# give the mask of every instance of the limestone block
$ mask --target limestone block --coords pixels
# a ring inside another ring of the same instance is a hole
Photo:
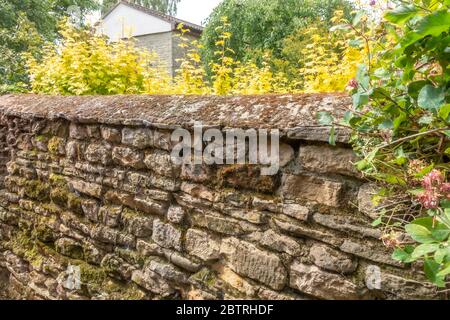
[[[154,134],[152,130],[145,128],[139,128],[135,129],[129,128],[122,128],[122,143],[139,149],[144,149],[153,146]]]
[[[195,256],[205,261],[215,260],[219,258],[220,254],[220,239],[208,234],[208,233],[200,230],[194,229],[189,229],[186,234],[186,240],[185,245],[186,251],[190,254]]]
[[[278,256],[274,254],[258,249],[257,247],[250,243],[233,238],[229,238],[222,241],[221,252],[226,257],[231,269],[237,273],[255,280],[259,281],[264,284],[275,290],[280,290],[284,288],[287,280],[287,272]]]
[[[321,173],[335,173],[352,176],[359,176],[359,173],[353,164],[358,160],[352,149],[348,149],[330,146],[331,145],[301,145],[299,151],[299,162],[302,168],[306,170]]]
[[[309,253],[315,265],[327,270],[337,272],[343,274],[348,274],[353,272],[356,270],[357,264],[356,260],[352,256],[339,251],[328,246],[323,244],[314,244],[310,249]]]
[[[143,152],[131,148],[125,147],[114,147],[112,153],[112,157],[114,161],[118,164],[126,167],[130,167],[139,169],[144,167],[143,159],[144,161],[144,156]]]
[[[343,276],[320,270],[318,267],[297,262],[294,262],[290,268],[290,280],[289,285],[293,288],[305,293],[321,299],[340,300],[356,300],[362,298],[359,294],[356,285],[345,278]]]
[[[317,202],[317,203],[334,207],[340,207],[342,200],[342,196],[344,189],[343,183],[309,175],[288,175],[284,177],[284,181],[281,192],[285,199],[292,200],[299,199]]]
[[[182,249],[182,232],[170,224],[163,223],[160,219],[155,219],[153,223],[153,233],[152,237],[153,241],[159,245],[165,248],[172,248],[181,251]]]

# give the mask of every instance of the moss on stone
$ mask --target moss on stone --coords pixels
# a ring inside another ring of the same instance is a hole
[[[59,215],[61,211],[61,208],[54,203],[44,203],[46,204],[42,204],[41,207],[43,210],[47,211],[48,214],[55,215]]]
[[[143,267],[145,263],[145,257],[141,256],[138,252],[126,249],[120,248],[116,248],[115,251],[118,255],[120,257],[126,261],[131,264],[140,265],[138,266]]]
[[[55,136],[48,141],[47,149],[48,148],[50,154],[56,156],[54,155],[58,155],[60,147],[64,144],[64,140],[62,138]]]
[[[142,290],[134,283],[123,283],[112,279],[110,279],[104,282],[104,291],[109,295],[109,299],[116,300],[141,300],[146,298],[147,294]]]
[[[55,186],[67,186],[67,182],[65,176],[52,173],[51,175],[50,173],[49,179],[50,183]]]
[[[82,283],[88,284],[94,287],[96,287],[101,288],[104,282],[107,278],[107,274],[105,270],[103,268],[92,266],[85,262],[82,262],[77,265],[80,267],[80,278]]]
[[[143,212],[130,209],[125,207],[122,212],[122,217],[127,218],[132,218],[137,217],[148,216],[148,214],[143,213]]]
[[[82,203],[82,199],[76,195],[72,193],[67,193],[68,202],[67,200],[68,206],[68,208],[72,211],[77,214],[83,214]]]
[[[66,178],[64,176],[55,174],[51,174],[49,179],[51,186],[51,194],[50,196],[53,203],[64,208],[67,208],[77,214],[83,214],[82,207],[82,199],[78,196],[70,191],[67,182]]]
[[[50,197],[53,203],[61,207],[67,207],[68,197],[67,191],[65,189],[53,188],[52,189],[50,193]]]
[[[39,180],[30,180],[32,181],[27,181],[24,186],[24,191],[26,196],[32,199],[37,200],[41,202],[47,202],[49,199],[49,195],[50,185],[47,183],[43,182]]]
[[[52,217],[39,217],[36,222],[35,224],[34,231],[36,238],[45,243],[50,243],[54,242],[55,238],[55,235],[53,229],[49,226],[56,222],[56,219]]]
[[[43,255],[39,252],[39,248],[37,244],[37,240],[33,240],[26,232],[20,231],[12,237],[9,243],[12,252],[26,260],[31,265],[37,269],[41,268],[43,261]]]
[[[192,279],[196,280],[202,283],[207,287],[213,287],[216,283],[217,279],[217,275],[211,270],[207,268],[202,268],[202,269],[193,275],[192,274]]]
[[[39,142],[45,142],[49,140],[47,139],[49,139],[47,135],[37,135],[36,137],[35,135],[35,140]]]

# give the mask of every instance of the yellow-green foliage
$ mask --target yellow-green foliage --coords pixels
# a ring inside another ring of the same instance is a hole
[[[303,67],[299,70],[304,77],[303,90],[306,92],[339,92],[345,90],[346,85],[355,75],[359,65],[364,59],[363,50],[358,43],[351,46],[344,36],[338,32],[330,32],[318,26],[313,26],[305,30],[304,36],[305,38],[305,45],[301,52],[303,56]],[[337,11],[333,20],[338,21],[342,18],[342,12]]]
[[[57,48],[49,46],[44,49],[43,61],[38,61],[30,56],[27,61],[32,81],[32,90],[39,93],[70,95],[105,94],[127,94],[149,92],[156,90],[165,83],[169,76],[162,71],[162,66],[154,53],[137,49],[132,40],[121,41],[110,43],[103,37],[94,34],[90,31],[76,29],[66,22],[61,25],[61,33],[63,37],[62,44]]]
[[[32,90],[37,93],[66,95],[109,94],[202,94],[228,95],[299,92],[314,92],[343,91],[348,80],[353,77],[362,56],[359,46],[351,47],[336,35],[318,27],[310,27],[302,37],[302,43],[308,44],[301,46],[299,54],[301,61],[294,66],[287,65],[285,69],[290,72],[273,71],[273,65],[286,62],[274,61],[268,51],[258,60],[236,61],[234,52],[229,46],[232,35],[229,31],[230,25],[226,17],[222,17],[222,25],[216,29],[220,35],[216,44],[216,59],[208,66],[211,71],[211,76],[208,81],[206,69],[201,60],[201,45],[196,41],[190,43],[186,36],[189,31],[181,25],[178,26],[180,46],[186,53],[174,78],[170,77],[166,68],[158,58],[156,54],[137,47],[131,39],[110,43],[106,39],[87,30],[79,30],[66,23],[61,24],[62,44],[57,48],[49,46],[45,49],[42,61],[38,61],[32,57],[27,58],[32,81]],[[287,73],[299,72],[301,81],[291,81]],[[296,42],[291,40],[290,48],[296,48]]]

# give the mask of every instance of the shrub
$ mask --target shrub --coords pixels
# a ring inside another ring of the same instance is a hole
[[[383,239],[386,245],[396,248],[392,257],[407,264],[417,260],[423,261],[426,277],[440,287],[445,286],[445,280],[450,271],[450,186],[448,179],[450,148],[449,50],[450,36],[450,2],[442,0],[433,1],[416,0],[412,1],[394,1],[395,7],[387,11],[382,22],[375,28],[370,27],[363,11],[357,13],[353,21],[344,21],[336,28],[347,30],[354,38],[350,40],[364,43],[368,53],[367,62],[359,67],[356,78],[350,84],[353,100],[353,111],[347,113],[345,119],[339,121],[322,114],[323,123],[350,126],[354,131],[353,142],[354,148],[362,158],[356,165],[366,176],[376,179],[383,187],[374,200],[384,205],[378,207],[379,217],[373,224],[383,227],[384,234]]]

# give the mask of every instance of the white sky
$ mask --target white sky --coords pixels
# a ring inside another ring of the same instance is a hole
[[[222,0],[181,0],[178,6],[178,10],[177,17],[183,20],[200,25],[204,22],[207,17],[211,14],[213,10]],[[101,17],[100,12],[95,12],[88,15],[86,18],[89,23],[93,24],[98,21]]]
[[[217,5],[224,0],[181,0],[178,6],[178,10],[177,17],[186,21],[201,25],[205,20],[212,12]],[[100,18],[100,13],[94,13],[87,18],[92,24]],[[356,3],[367,4],[370,0],[349,0]],[[387,0],[380,0],[378,2],[384,2]]]
[[[210,15],[213,10],[222,0],[182,0],[178,5],[178,10],[177,17],[186,21],[201,25],[204,20]]]

